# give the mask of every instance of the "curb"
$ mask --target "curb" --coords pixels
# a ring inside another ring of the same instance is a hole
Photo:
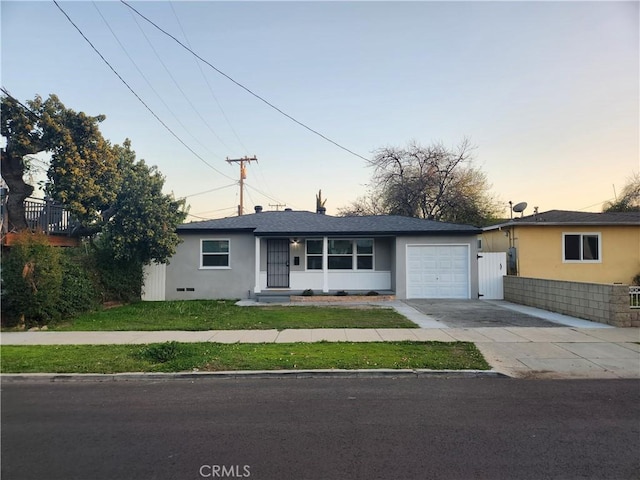
[[[0,380],[5,383],[28,381],[33,382],[81,382],[85,381],[94,382],[144,380],[163,381],[177,379],[203,379],[220,378],[231,379],[254,378],[394,378],[405,378],[409,377],[422,378],[478,378],[482,377],[503,378],[511,378],[508,376],[494,370],[432,370],[426,369],[404,370],[385,369],[343,370],[285,370],[263,371],[232,371],[210,372],[183,372],[155,373],[138,372],[107,374],[92,374],[26,373],[0,374]]]

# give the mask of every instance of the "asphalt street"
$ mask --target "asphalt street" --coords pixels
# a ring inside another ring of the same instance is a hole
[[[521,380],[502,378],[453,379],[409,378],[205,379],[156,381],[2,381],[2,480],[87,479],[187,479],[222,478],[281,479],[585,479],[628,479],[640,477],[640,380]]]

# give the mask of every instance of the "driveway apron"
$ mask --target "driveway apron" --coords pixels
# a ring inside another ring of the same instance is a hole
[[[481,300],[420,299],[404,300],[407,304],[433,319],[442,323],[451,328],[509,327],[562,327],[562,325],[509,309]]]

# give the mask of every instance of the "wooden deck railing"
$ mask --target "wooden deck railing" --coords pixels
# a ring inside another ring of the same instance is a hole
[[[44,232],[45,234],[66,235],[70,235],[72,224],[69,212],[61,205],[49,199],[43,199],[29,198],[24,202],[25,208],[25,215],[29,226],[32,230]]]
[[[79,244],[79,240],[73,233],[76,223],[72,218],[69,211],[62,205],[49,199],[41,199],[33,197],[29,197],[24,201],[25,213],[25,219],[30,230],[34,232],[42,232],[49,236],[51,245],[70,246],[74,246]],[[6,190],[0,187],[0,236],[2,245],[12,245],[16,238],[17,232],[10,230],[8,223],[6,204]]]

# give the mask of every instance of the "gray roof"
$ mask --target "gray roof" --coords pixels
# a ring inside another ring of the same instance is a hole
[[[244,231],[253,232],[256,236],[308,235],[407,235],[418,234],[441,235],[474,235],[482,232],[477,227],[399,216],[387,216],[383,215],[371,216],[337,217],[305,211],[268,211],[246,215],[182,224],[177,229],[179,233],[223,231],[227,232],[238,231]]]
[[[560,225],[575,226],[585,225],[598,226],[616,225],[625,226],[640,226],[640,212],[608,212],[600,213],[559,210],[551,210],[546,212],[515,218],[509,221],[489,226],[484,228],[485,231],[511,226],[539,226],[543,225],[554,226]]]

